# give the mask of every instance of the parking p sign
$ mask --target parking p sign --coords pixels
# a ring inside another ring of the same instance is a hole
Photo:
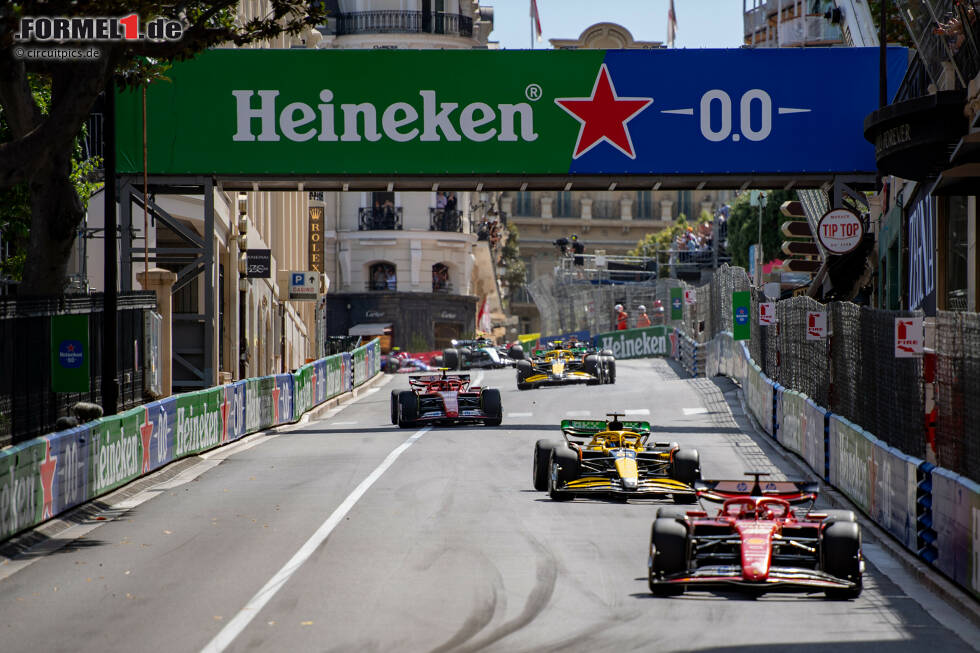
[[[317,300],[319,281],[319,273],[311,271],[290,271],[289,292],[288,299],[292,301],[313,301]]]

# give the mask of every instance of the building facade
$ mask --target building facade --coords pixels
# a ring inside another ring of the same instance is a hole
[[[430,192],[395,192],[383,186],[372,192],[326,192],[313,194],[313,210],[323,210],[323,266],[332,281],[326,308],[328,334],[336,335],[390,332],[392,346],[419,351],[445,347],[452,338],[472,337],[477,331],[476,318],[481,307],[502,318],[502,309],[488,241],[477,236],[497,198],[492,194],[439,188],[435,183]],[[476,0],[335,0],[317,47],[335,49],[469,49],[489,47],[488,36],[493,27],[492,9],[482,8]]]

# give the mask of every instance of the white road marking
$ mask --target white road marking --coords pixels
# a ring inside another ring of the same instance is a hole
[[[358,501],[403,452],[432,428],[427,427],[418,431],[391,452],[377,468],[367,476],[321,525],[293,556],[248,602],[202,650],[202,653],[219,653],[227,648],[248,625],[251,621],[284,585],[289,579],[322,544]]]
[[[359,422],[355,421],[338,421],[334,422],[331,422],[330,425],[335,426],[342,426],[355,425]]]
[[[626,416],[650,416],[650,409],[626,409],[624,412]]]
[[[507,418],[528,417],[532,417],[534,413],[530,412],[513,412],[511,413],[507,413]]]
[[[703,407],[689,408],[691,407],[686,407],[682,409],[685,416],[687,416],[707,413],[707,409]]]
[[[565,416],[572,417],[588,417],[591,415],[591,411],[587,410],[575,410],[571,411],[567,411]]]
[[[362,393],[360,394],[367,395],[374,394],[382,389],[378,387],[374,387],[369,389]]]

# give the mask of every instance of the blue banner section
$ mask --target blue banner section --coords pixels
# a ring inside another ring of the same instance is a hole
[[[686,174],[876,172],[874,148],[863,136],[864,117],[878,109],[877,86],[878,68],[878,48],[810,48],[806,49],[682,50],[611,50],[606,53],[604,67],[598,71],[591,97],[555,99],[566,104],[581,117],[567,116],[584,124],[577,143],[569,148],[572,155],[571,174]],[[889,89],[897,89],[908,64],[906,48],[889,47],[887,61]]]

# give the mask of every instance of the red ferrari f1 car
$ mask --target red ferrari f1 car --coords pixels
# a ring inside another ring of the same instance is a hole
[[[754,480],[730,481],[697,481],[695,487],[699,500],[720,503],[721,507],[713,517],[705,511],[672,507],[660,507],[652,527],[648,564],[650,591],[659,596],[682,593],[686,587],[701,585],[733,585],[759,592],[782,590],[823,591],[828,598],[841,599],[855,598],[861,593],[864,564],[861,549],[861,533],[852,511],[843,510],[813,510],[818,490],[817,484],[788,481],[759,481],[765,473],[750,473]]]
[[[470,374],[447,374],[444,370],[439,374],[409,376],[410,390],[391,390],[391,422],[403,428],[414,428],[421,424],[441,424],[482,423],[486,425],[495,426],[502,423],[502,405],[499,389],[470,386]]]

